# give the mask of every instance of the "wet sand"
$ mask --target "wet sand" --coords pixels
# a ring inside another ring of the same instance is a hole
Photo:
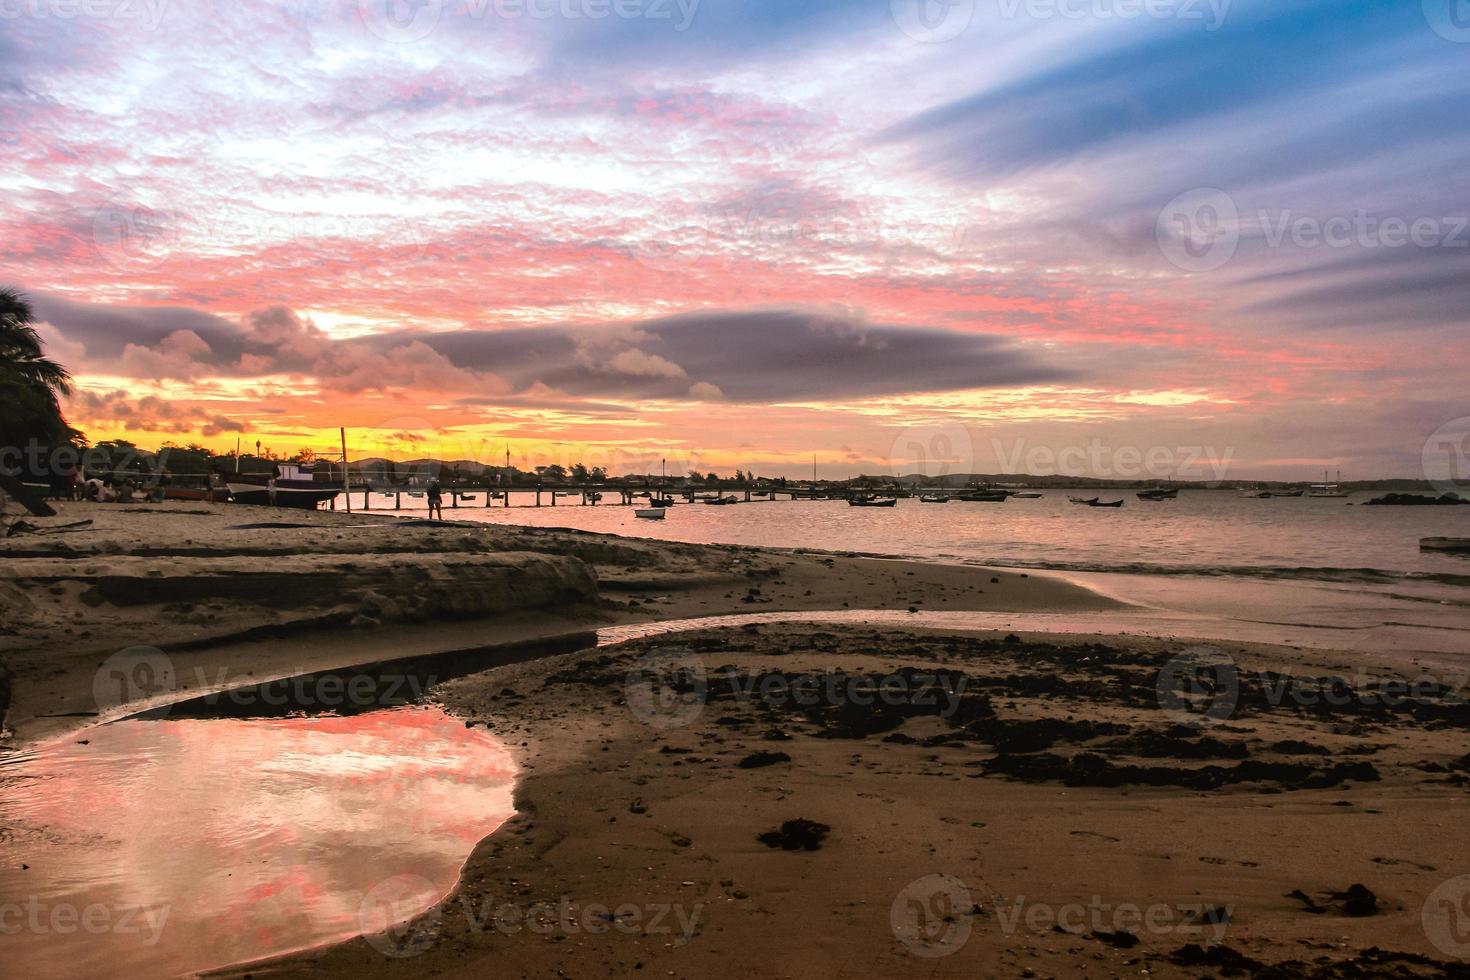
[[[1244,643],[1238,623],[1203,615],[1167,618],[1053,577],[977,568],[634,541],[558,530],[348,528],[366,519],[311,514],[312,529],[224,532],[223,522],[280,519],[282,513],[229,507],[224,514],[134,515],[27,560],[104,565],[108,556],[186,564],[231,549],[277,558],[338,556],[361,576],[409,555],[545,555],[587,567],[598,595],[560,594],[539,608],[419,622],[401,611],[280,638],[250,633],[264,612],[284,624],[341,612],[333,600],[234,609],[205,597],[190,619],[122,612],[81,585],[64,589],[1,638],[15,685],[10,721],[19,742],[92,722],[96,667],[124,643],[153,642],[169,656],[189,693],[335,666],[630,623],[735,612],[859,609],[1011,613],[1016,626],[985,634],[921,626],[774,624],[665,637],[503,666],[441,685],[433,696],[468,725],[485,725],[519,752],[518,815],[473,851],[454,894],[405,928],[229,973],[259,976],[583,975],[860,976],[918,973],[935,976],[1465,976],[1454,911],[1470,892],[1463,863],[1470,723],[1457,690],[1427,690],[1385,708],[1356,695],[1324,712],[1269,693],[1316,689],[1262,670],[1305,678],[1414,661],[1411,643],[1373,655],[1334,649],[1332,623],[1264,624],[1301,648]],[[1160,698],[1158,684],[1193,637],[1213,637],[1238,670],[1237,710],[1219,719]],[[854,674],[903,679],[894,703],[849,695]],[[801,678],[825,692],[814,706],[779,696]],[[60,651],[41,625],[58,611],[70,614]],[[1020,624],[1049,621],[1072,636],[1022,632]],[[1353,675],[1350,693],[1379,690]],[[382,925],[382,909],[366,909],[363,922]]]

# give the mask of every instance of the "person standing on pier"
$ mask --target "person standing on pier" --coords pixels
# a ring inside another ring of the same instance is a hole
[[[431,481],[427,490],[427,496],[429,511],[429,518],[443,520],[442,505],[442,490],[439,480],[436,478]]]

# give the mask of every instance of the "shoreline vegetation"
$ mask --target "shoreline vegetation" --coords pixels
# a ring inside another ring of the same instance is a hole
[[[470,726],[486,726],[518,755],[517,816],[472,849],[455,890],[431,911],[382,934],[222,971],[227,976],[771,975],[1093,976],[1466,977],[1421,923],[1421,912],[1461,866],[1470,723],[1460,690],[1418,690],[1391,705],[1373,698],[1380,681],[1351,680],[1345,709],[1307,709],[1269,697],[1283,686],[1322,689],[1362,660],[1335,652],[1216,641],[1241,672],[1233,713],[1205,719],[1160,697],[1159,679],[1191,645],[1182,639],[772,623],[696,631],[506,663],[440,683],[429,696]],[[62,504],[60,522],[92,517],[86,530],[0,540],[0,676],[11,675],[8,747],[27,746],[148,705],[149,697],[103,704],[95,680],[109,659],[140,644],[163,653],[174,674],[148,695],[160,701],[374,661],[694,616],[790,610],[905,609],[1104,614],[1123,604],[1058,578],[968,566],[698,545],[502,525],[409,528],[386,516],[315,512],[306,528],[241,527],[279,519],[273,510],[169,504],[137,508]],[[676,697],[642,702],[629,678],[647,673]],[[550,929],[525,927],[530,909],[579,910]]]

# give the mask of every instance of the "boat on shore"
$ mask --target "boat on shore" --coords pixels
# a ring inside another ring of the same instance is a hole
[[[234,503],[305,509],[317,509],[321,503],[333,500],[341,491],[341,487],[317,481],[313,470],[290,464],[278,466],[279,475],[263,474],[225,473],[225,482]]]

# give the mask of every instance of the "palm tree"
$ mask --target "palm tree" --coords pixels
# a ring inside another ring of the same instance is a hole
[[[80,441],[82,435],[66,423],[60,404],[61,397],[71,394],[71,377],[63,367],[43,355],[40,338],[34,327],[35,315],[29,302],[16,288],[0,287],[0,403],[7,407],[0,417],[0,446],[23,448],[31,444],[49,447]]]

